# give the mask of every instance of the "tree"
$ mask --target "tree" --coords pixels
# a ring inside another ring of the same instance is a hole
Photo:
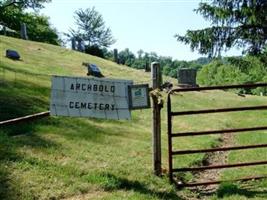
[[[200,3],[198,8],[195,11],[203,16],[207,20],[211,21],[211,27],[199,30],[188,30],[185,36],[176,35],[177,40],[190,45],[192,50],[198,50],[199,53],[203,54],[207,54],[211,57],[220,56],[222,50],[228,51],[231,47],[236,46],[243,49],[243,53],[249,53],[255,55],[260,54],[263,50],[267,42],[267,0],[214,0],[210,3]]]
[[[18,32],[19,33],[21,27],[21,23],[26,23],[27,25],[27,32],[30,40],[49,43],[58,45],[60,44],[56,29],[52,28],[49,22],[49,18],[45,16],[40,15],[37,13],[27,13],[20,9],[21,8],[12,7],[8,7],[2,12],[0,12],[0,15],[1,23],[6,26]],[[17,37],[19,37],[19,34],[17,34]]]
[[[130,48],[126,48],[125,50],[119,52],[118,57],[120,63],[124,65],[124,64],[130,66],[134,63],[135,59],[135,57],[134,53],[133,53],[128,49]]]
[[[144,54],[144,51],[141,49],[137,51],[138,59],[142,59],[142,55]]]
[[[30,8],[36,9],[41,8],[43,8],[43,3],[47,3],[52,1],[50,0],[0,0],[0,11],[1,11],[9,7],[14,6],[21,9]]]
[[[114,43],[115,41],[113,37],[110,28],[105,27],[105,23],[101,14],[95,10],[94,6],[92,9],[90,8],[84,10],[80,9],[75,12],[75,18],[76,24],[78,27],[77,31],[71,29],[70,33],[71,31],[70,37],[76,37],[80,38],[85,42],[86,42],[88,46],[108,47]]]
[[[23,22],[27,24],[28,34],[29,38],[34,41],[44,42],[47,43],[56,45],[60,45],[60,41],[57,30],[50,25],[49,21],[49,17],[37,14],[38,13],[25,13],[23,17],[21,22]]]

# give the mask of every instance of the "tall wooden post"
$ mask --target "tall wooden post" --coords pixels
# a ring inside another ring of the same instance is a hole
[[[153,107],[152,116],[152,139],[153,153],[152,157],[153,161],[153,166],[154,172],[157,176],[161,175],[161,117],[160,113],[161,107],[158,103],[157,98],[152,98],[153,104],[152,102]],[[159,89],[160,87],[161,74],[160,70],[160,66],[158,62],[154,62],[152,63],[151,64],[151,71],[152,85],[152,89]]]

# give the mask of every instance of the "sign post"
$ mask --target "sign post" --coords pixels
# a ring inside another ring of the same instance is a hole
[[[73,77],[59,76],[53,76],[52,81],[52,85],[50,107],[50,115],[59,116],[82,117],[90,117],[106,119],[131,119],[131,110],[137,109],[150,108],[149,89],[149,84],[133,85],[133,81],[102,78]],[[161,174],[161,114],[160,112],[163,104],[159,103],[158,95],[151,94],[152,98],[152,137],[153,153],[152,157],[153,161],[153,167],[155,175],[160,176]],[[161,75],[159,62],[152,62],[151,67],[152,89],[157,91],[160,87],[161,83]]]
[[[161,115],[160,111],[162,106],[158,104],[158,102],[157,98],[152,98],[152,110],[153,108],[152,115],[152,138],[153,154],[152,152],[153,167],[155,175],[160,176],[161,174]],[[160,87],[161,81],[161,77],[160,66],[158,62],[155,62],[151,63],[151,72],[152,84],[152,88],[153,90],[161,88]]]

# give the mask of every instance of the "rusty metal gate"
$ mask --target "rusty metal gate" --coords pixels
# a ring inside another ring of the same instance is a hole
[[[206,153],[222,151],[228,151],[249,149],[258,148],[266,148],[267,144],[263,144],[242,146],[236,146],[217,148],[199,149],[177,150],[173,150],[173,139],[180,137],[190,137],[197,136],[214,134],[237,133],[242,133],[250,131],[254,131],[267,130],[267,126],[253,127],[245,127],[232,129],[214,130],[205,131],[201,130],[200,131],[182,132],[177,133],[173,132],[172,123],[173,118],[179,116],[190,115],[205,114],[212,113],[235,112],[243,111],[260,110],[267,110],[267,105],[240,107],[222,108],[199,110],[177,111],[172,110],[171,96],[175,93],[188,92],[196,91],[217,90],[237,89],[244,88],[242,89],[250,88],[263,87],[267,87],[267,83],[259,83],[257,84],[236,85],[220,86],[205,87],[191,88],[180,88],[171,90],[168,94],[167,100],[168,128],[168,146],[169,168],[169,175],[170,181],[180,187],[192,187],[197,186],[214,184],[218,184],[225,181],[225,180],[219,180],[187,183],[183,182],[178,183],[174,176],[178,172],[191,172],[207,170],[218,169],[231,168],[249,166],[262,165],[266,165],[267,161],[260,161],[240,163],[232,164],[218,165],[214,165],[195,167],[191,167],[175,168],[173,165],[173,160],[174,156],[184,155],[187,154]],[[267,178],[267,176],[254,176],[250,177],[246,177],[233,180],[226,180],[228,181],[244,181],[254,179],[258,179]]]

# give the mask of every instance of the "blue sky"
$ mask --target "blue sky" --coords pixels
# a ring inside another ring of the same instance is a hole
[[[210,23],[206,21],[192,10],[198,7],[200,0],[67,0],[52,0],[52,3],[46,4],[45,8],[40,12],[50,17],[50,21],[54,27],[56,27],[59,32],[68,32],[70,27],[75,27],[73,16],[75,11],[80,8],[86,8],[94,6],[97,11],[101,13],[105,21],[107,27],[110,27],[116,42],[111,48],[117,48],[118,50],[122,50],[128,48],[135,53],[140,49],[142,49],[147,52],[155,52],[159,55],[172,57],[179,60],[192,60],[201,56],[196,52],[192,52],[189,47],[177,42],[173,35],[178,34],[184,35],[187,29],[200,29],[209,26]],[[227,55],[237,54],[237,51],[232,51]]]

